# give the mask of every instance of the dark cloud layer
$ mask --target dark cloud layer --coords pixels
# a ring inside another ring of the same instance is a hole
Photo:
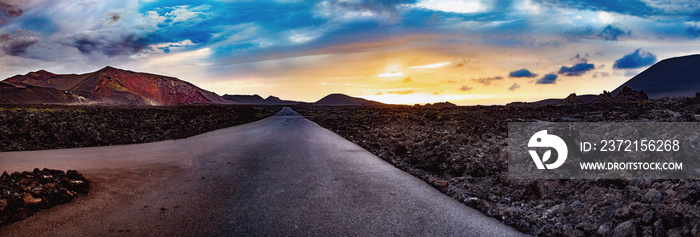
[[[598,36],[605,40],[617,41],[619,36],[624,36],[631,35],[631,30],[626,31],[618,27],[610,25],[607,25]]]
[[[10,21],[10,18],[20,16],[23,14],[23,10],[13,5],[8,4],[3,2],[0,2],[0,25],[6,23]]]
[[[652,65],[652,64],[656,63],[657,59],[655,55],[649,52],[644,51],[640,48],[631,53],[626,55],[619,59],[615,61],[613,67],[617,69],[630,69],[639,68]]]
[[[509,77],[517,78],[521,78],[525,77],[532,78],[538,76],[527,69],[521,69],[519,70],[513,71],[509,73]]]
[[[360,11],[367,10],[376,13],[381,13],[394,12],[397,10],[397,6],[401,4],[409,4],[417,2],[414,0],[373,0],[351,1],[336,0],[327,1],[327,3],[338,6],[344,8],[348,10],[356,11]]]
[[[137,53],[147,48],[149,44],[148,39],[131,34],[125,35],[112,35],[108,36],[104,34],[95,33],[97,34],[84,34],[76,35],[67,39],[65,44],[67,45],[76,47],[82,54],[93,54],[97,53],[112,57],[120,55],[129,55]]]
[[[6,54],[16,56],[20,56],[24,54],[29,46],[33,45],[39,41],[36,37],[19,35],[17,34],[0,34],[0,50]]]
[[[546,74],[541,78],[536,81],[536,84],[554,84],[556,81],[558,77],[556,74]]]
[[[558,74],[562,74],[568,76],[580,76],[591,70],[595,68],[594,64],[585,62],[585,59],[584,62],[579,63],[572,66],[571,67],[563,66],[559,69]]]

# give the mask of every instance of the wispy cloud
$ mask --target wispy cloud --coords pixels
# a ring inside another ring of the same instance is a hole
[[[475,78],[471,79],[472,81],[485,85],[491,85],[491,83],[498,80],[502,80],[504,78],[501,76],[494,76],[496,77],[491,77]]]
[[[429,69],[440,68],[451,64],[451,62],[439,62],[441,63],[436,63],[432,64],[422,65],[410,67],[410,68],[415,69]]]
[[[462,85],[459,89],[459,91],[469,91],[475,88],[472,87],[467,85]]]
[[[510,91],[514,91],[521,87],[519,84],[515,83],[511,85],[508,89]]]

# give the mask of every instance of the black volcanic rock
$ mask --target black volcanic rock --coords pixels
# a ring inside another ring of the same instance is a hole
[[[509,122],[564,121],[599,122],[655,121],[660,122],[694,122],[700,102],[689,98],[654,100],[650,103],[586,103],[575,106],[537,106],[521,103],[513,103],[509,106],[466,106],[454,108],[422,108],[417,106],[349,107],[314,106],[295,108],[300,114],[311,115],[307,118],[357,144],[397,167],[419,178],[455,199],[523,232],[536,236],[608,236],[636,231],[639,236],[698,236],[700,228],[700,210],[696,207],[700,196],[700,182],[696,179],[663,180],[659,179],[599,180],[576,179],[566,180],[528,180],[508,178]],[[673,117],[668,111],[682,115]]]
[[[682,96],[687,97],[693,97],[695,93],[700,91],[700,55],[690,55],[681,57],[671,58],[660,61],[641,73],[629,80],[612,91],[612,95],[617,95],[625,86],[635,90],[644,90],[650,99],[654,99],[666,97]]]
[[[640,91],[636,91],[629,87],[626,86],[621,89],[619,93],[613,97],[613,100],[617,102],[624,102],[637,101],[648,100],[649,98],[647,94],[642,90]]]
[[[321,99],[312,105],[331,106],[374,106],[385,105],[379,102],[368,100],[361,98],[352,97],[344,94],[330,94]]]
[[[611,102],[613,98],[612,99],[612,94],[609,92],[604,90],[603,93],[598,96],[594,102],[599,103],[606,103]]]
[[[581,104],[586,103],[586,101],[580,98],[574,93],[572,93],[564,99],[558,102],[557,105],[568,105]]]
[[[426,104],[422,107],[433,108],[445,108],[452,107],[456,107],[458,106],[450,102],[446,101],[444,102],[439,102],[431,104],[429,103]]]
[[[27,171],[23,172],[15,172],[11,174],[4,172],[0,176],[0,214],[0,227],[27,218],[36,212],[42,209],[47,209],[68,202],[80,194],[87,194],[90,190],[90,181],[86,180],[83,175],[73,169],[66,172],[59,170],[46,169],[40,170],[36,168],[31,172]]]

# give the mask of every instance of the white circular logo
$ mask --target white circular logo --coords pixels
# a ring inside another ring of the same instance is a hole
[[[529,150],[529,152],[538,169],[555,169],[561,166],[565,161],[567,157],[568,153],[568,149],[564,141],[559,137],[555,135],[547,134],[547,130],[541,130],[533,135],[530,139],[528,143],[528,147],[535,148],[552,148],[556,150],[558,154],[558,157],[555,162],[549,164],[545,164],[550,158],[551,154],[551,150],[547,150],[542,156],[541,159],[535,150]]]

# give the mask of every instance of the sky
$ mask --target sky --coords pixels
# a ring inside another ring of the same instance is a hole
[[[172,0],[89,1],[85,0],[2,0],[0,4],[0,79],[43,69],[56,73],[87,73],[108,66],[177,77],[219,94],[258,94],[264,97],[271,95],[290,100],[315,101],[330,93],[341,93],[388,103],[407,104],[449,101],[459,105],[492,104],[566,97],[570,93],[595,94],[611,90],[660,60],[667,58],[700,53],[700,2],[688,0],[635,0],[627,1],[605,0],[416,0],[338,0],[316,1],[278,0],[263,1],[223,0],[188,1]]]

